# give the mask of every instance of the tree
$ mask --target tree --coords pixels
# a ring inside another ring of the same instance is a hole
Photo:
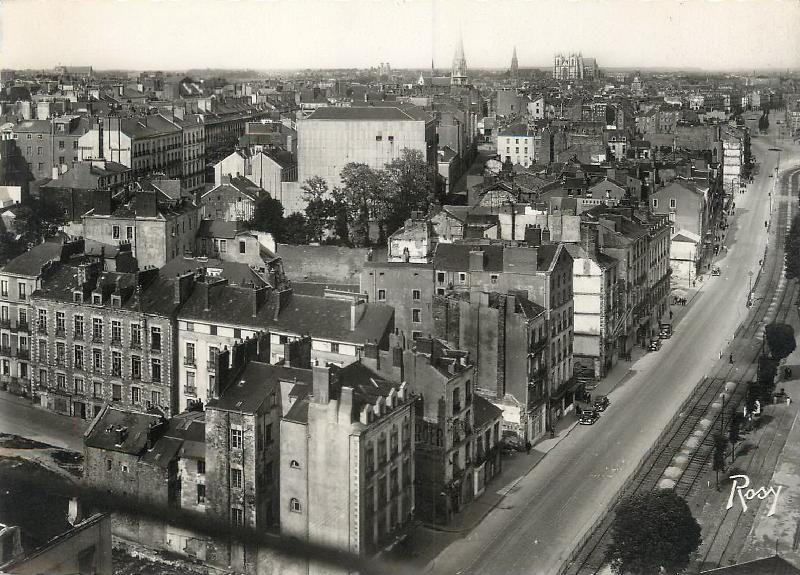
[[[327,227],[327,223],[334,215],[334,202],[328,197],[329,191],[327,182],[322,178],[318,176],[314,176],[306,181],[301,188],[304,192],[304,198],[307,202],[307,206],[305,210],[308,237],[309,241],[320,242]]]
[[[304,215],[298,212],[294,212],[285,219],[284,226],[283,242],[294,245],[303,245],[308,243],[308,228],[306,218]]]
[[[786,275],[787,279],[791,279],[800,278],[800,213],[793,218],[788,234],[785,239],[785,253]]]
[[[383,222],[387,236],[391,234],[403,225],[413,211],[421,211],[425,212],[433,199],[434,192],[432,174],[423,155],[419,150],[404,148],[401,152],[401,157],[387,163],[381,175],[382,189],[380,199],[382,203]]]
[[[381,192],[380,187],[381,175],[366,164],[350,162],[343,167],[340,174],[343,186],[333,190],[334,201],[340,204],[339,208],[346,214],[349,241],[356,247],[362,247],[369,244],[369,229],[371,216],[375,210]]]
[[[728,439],[732,446],[731,460],[732,464],[735,460],[736,444],[740,441],[741,437],[740,433],[741,421],[741,415],[735,408],[731,410],[729,422],[728,435]]]
[[[281,203],[267,194],[265,194],[257,200],[253,218],[249,223],[252,230],[271,232],[276,241],[282,242],[284,238],[285,223],[283,216],[284,209]]]
[[[785,358],[793,352],[796,348],[796,342],[794,330],[792,326],[787,324],[774,322],[766,326],[765,332],[767,345],[773,358],[779,361]]]
[[[775,379],[777,372],[778,360],[767,356],[761,356],[759,359],[757,375],[757,379],[759,386],[760,396],[757,398],[764,402],[771,402],[770,399],[775,387]]]
[[[700,527],[692,515],[688,504],[671,490],[660,490],[633,496],[620,504],[616,512],[612,526],[613,539],[607,548],[605,558],[616,574],[629,573],[636,575],[652,575],[664,568],[667,573],[678,574],[689,564],[690,556],[699,546],[702,540]]]
[[[719,434],[714,437],[713,468],[716,474],[716,489],[719,490],[719,475],[720,471],[724,471],[726,466],[725,457],[725,452],[727,445],[727,440],[723,435]]]

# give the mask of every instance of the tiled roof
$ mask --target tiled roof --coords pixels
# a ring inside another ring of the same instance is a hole
[[[234,239],[239,232],[248,230],[247,226],[242,223],[244,222],[212,219],[204,219],[200,221],[197,233],[198,237]],[[236,189],[228,185],[223,185],[218,187],[219,188],[226,186],[231,189]],[[218,188],[214,188],[212,191]]]
[[[502,417],[502,410],[494,405],[486,399],[476,394],[473,397],[474,428],[480,429],[486,425],[491,423]]]
[[[84,443],[87,447],[138,455],[144,451],[147,445],[147,438],[149,426],[162,420],[159,415],[132,412],[109,406],[84,439]],[[116,443],[121,437],[113,431],[119,428],[125,428],[124,441],[120,444]]]
[[[208,270],[219,270],[219,277],[227,279],[231,282],[239,285],[253,283],[258,287],[262,287],[269,284],[247,264],[238,262],[224,261],[214,258],[178,256],[166,262],[158,271],[164,278],[172,278],[190,272],[195,272],[199,269]]]
[[[308,385],[312,385],[312,371],[308,369],[303,369],[280,365],[271,365],[266,363],[251,361],[246,366],[244,370],[234,382],[222,392],[221,397],[208,403],[205,409],[216,409],[233,411],[254,414],[273,391],[279,395],[280,389],[280,381],[291,381]]]
[[[438,243],[436,249],[434,256],[434,266],[436,270],[451,271],[469,271],[469,255],[471,251],[483,251],[484,255],[484,271],[492,272],[497,271],[502,271],[503,267],[503,246],[495,244],[485,245],[455,244],[442,243]]]
[[[9,261],[2,269],[4,273],[20,275],[37,276],[40,274],[42,266],[50,261],[59,260],[61,256],[62,246],[61,242],[46,242],[33,247],[33,248]]]

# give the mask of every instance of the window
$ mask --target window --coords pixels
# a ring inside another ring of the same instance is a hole
[[[331,352],[334,353],[340,353],[340,344],[336,342],[332,342],[331,345]]]
[[[130,240],[133,239],[133,227],[131,226],[127,226],[126,229],[126,239]]]
[[[120,377],[122,374],[122,366],[121,368],[122,362],[121,353],[117,351],[112,351],[112,376]]]
[[[18,282],[18,290],[19,300],[26,300],[26,284],[23,282]]]
[[[141,389],[137,387],[131,387],[131,401],[134,405],[140,403],[141,397]]]
[[[65,143],[63,140],[59,140],[58,143],[58,149],[60,150],[64,150],[65,148]]]
[[[206,471],[206,465],[205,460],[198,460],[197,463],[197,474],[203,475]]]
[[[74,368],[80,370],[84,369],[84,350],[83,346],[79,345],[74,345]]]
[[[421,321],[421,310],[419,309],[412,309],[412,322],[415,323],[420,323]]]
[[[113,225],[112,228],[112,238],[115,239],[119,239],[120,237],[120,226],[118,225]]]
[[[109,471],[112,469],[112,461],[111,459],[107,459],[106,462],[106,470]]]
[[[300,469],[300,463],[296,460],[291,460],[290,463],[290,468],[295,469]]]
[[[139,324],[133,323],[130,325],[131,341],[131,347],[141,348],[141,328]]]
[[[151,340],[150,342],[151,346],[151,350],[156,351],[161,351],[161,327],[151,327]]]
[[[103,322],[102,318],[92,318],[92,329],[93,341],[97,342],[101,342],[103,338]]]
[[[235,526],[243,526],[244,522],[244,518],[243,509],[234,507],[231,507],[231,523]]]
[[[141,357],[133,355],[135,356],[131,356],[131,375],[132,379],[141,379]]]
[[[190,342],[186,342],[186,348],[185,363],[188,365],[195,365],[195,344]]]
[[[186,374],[186,382],[185,393],[188,395],[195,396],[196,394],[195,376],[195,372],[187,371]]]
[[[66,388],[66,378],[65,374],[61,373],[57,373],[56,375],[57,387],[62,389]]]
[[[122,337],[122,327],[120,321],[112,320],[112,343],[121,343]]]
[[[112,400],[115,401],[121,401],[122,391],[122,386],[119,384],[113,384],[112,387]]]
[[[205,485],[203,484],[197,484],[196,486],[197,494],[197,498],[196,500],[198,505],[205,504]]]
[[[242,470],[237,468],[230,468],[230,475],[231,487],[235,489],[242,489]]]
[[[151,377],[153,383],[161,383],[161,360],[154,357],[151,361]]]
[[[82,315],[74,315],[74,337],[83,339],[84,334],[84,319]]]
[[[386,299],[386,290],[382,289],[381,289],[379,290],[378,291],[378,301],[385,301]]]
[[[102,382],[93,382],[93,397],[97,398],[101,398],[102,396]]]
[[[151,391],[151,404],[154,406],[160,406],[162,402],[162,398],[161,393],[160,391]]]
[[[245,254],[246,252],[246,242],[244,241],[239,241],[239,253],[241,254]]]
[[[39,333],[47,334],[47,310],[43,309],[38,309],[38,329]]]
[[[47,363],[47,340],[39,340],[38,345],[38,357],[40,363]]]
[[[669,204],[671,209],[676,209],[676,199],[674,198],[670,198],[670,204]]]
[[[218,250],[222,253],[226,253],[227,251],[227,240],[220,240],[219,244],[220,250]]]
[[[417,331],[412,331],[412,340],[415,341],[419,339],[422,335],[421,332]]]
[[[56,336],[63,336],[65,332],[65,312],[57,311],[56,314]]]
[[[56,342],[56,364],[60,365],[64,365],[65,361],[65,344],[62,342]]]
[[[466,282],[466,273],[462,272],[459,272],[459,282],[462,283],[462,284]]]
[[[39,384],[42,386],[47,386],[48,384],[48,374],[47,370],[43,369],[39,369]]]
[[[652,203],[653,201],[653,208],[658,208],[658,200],[657,198],[653,198]]]
[[[230,429],[230,449],[242,449],[242,443],[243,437],[241,429]]]
[[[8,281],[4,280],[3,280],[1,281],[0,282],[0,296],[4,297],[8,297]]]
[[[302,511],[301,506],[299,499],[295,498],[291,498],[290,500],[290,504],[289,508],[290,512],[299,513],[303,512]]]
[[[445,282],[445,273],[443,272],[437,272],[437,282],[441,284]]]
[[[420,290],[415,290],[417,289],[413,290],[412,291],[412,299],[415,301],[419,301],[421,298],[421,294]]]
[[[496,274],[491,274],[490,276],[490,280],[491,284],[497,284],[498,279],[498,275]]]

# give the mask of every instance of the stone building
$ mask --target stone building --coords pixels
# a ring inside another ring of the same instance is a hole
[[[470,361],[475,363],[474,390],[502,411],[502,431],[518,438],[523,442],[534,442],[543,437],[550,423],[548,419],[548,400],[554,394],[549,385],[548,368],[550,349],[550,334],[545,309],[516,292],[505,294],[495,292],[473,291],[468,294],[455,292],[444,296],[436,296],[434,303],[435,335],[456,348],[468,352]]]
[[[159,276],[157,269],[149,269],[137,273],[133,259],[128,260],[126,269],[107,271],[97,262],[89,262],[84,255],[59,265],[44,277],[38,290],[31,296],[32,316],[36,323],[31,338],[31,371],[34,383],[33,392],[40,400],[42,406],[59,413],[85,419],[93,418],[109,403],[140,411],[155,409],[166,415],[178,412],[175,365],[177,338],[174,321],[175,310],[187,296],[185,281],[169,281]]]
[[[558,54],[554,57],[553,72],[553,78],[557,80],[577,80],[592,79],[596,78],[599,73],[595,58],[584,58],[581,53],[572,53],[566,56],[562,54]]]
[[[42,285],[43,278],[62,261],[67,261],[72,255],[82,253],[84,248],[84,242],[79,240],[63,244],[56,242],[45,242],[34,247],[10,261],[0,269],[0,385],[4,389],[16,394],[32,394],[31,381],[33,373],[31,366],[31,351],[33,347],[33,339],[35,315],[31,302],[31,297]]]
[[[415,487],[414,399],[405,383],[400,384],[384,379],[360,362],[342,368],[313,366],[311,386],[295,385],[290,396],[290,405],[280,424],[281,460],[280,504],[282,535],[321,544],[360,556],[368,556],[380,552],[405,537],[414,515]],[[283,572],[309,574],[334,572],[329,568],[310,560],[295,563]]]

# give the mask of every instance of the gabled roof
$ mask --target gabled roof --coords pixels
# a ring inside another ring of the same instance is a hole
[[[134,412],[119,409],[113,406],[108,406],[99,419],[84,438],[84,443],[86,447],[119,452],[137,456],[143,453],[147,446],[148,430],[151,425],[160,423],[163,419],[159,415]],[[121,435],[115,431],[121,428],[125,430]],[[122,443],[116,443],[123,438]]]
[[[312,371],[308,369],[295,368],[283,365],[271,365],[263,362],[251,361],[235,381],[223,391],[220,398],[210,401],[205,408],[253,414],[257,412],[261,406],[274,391],[279,396],[280,388],[280,381],[291,381],[308,386],[312,385]]]
[[[469,271],[470,251],[482,251],[484,255],[484,271],[491,272],[498,272],[503,270],[503,246],[498,244],[488,244],[482,245],[438,243],[434,255],[434,268],[437,270],[459,272]]]
[[[229,239],[234,239],[236,235],[242,232],[250,230],[245,223],[240,221],[232,221],[213,219],[204,219],[199,222],[197,234],[198,237]],[[231,189],[236,190],[231,186],[224,185],[217,188],[225,186]],[[206,192],[205,195],[211,192]]]

